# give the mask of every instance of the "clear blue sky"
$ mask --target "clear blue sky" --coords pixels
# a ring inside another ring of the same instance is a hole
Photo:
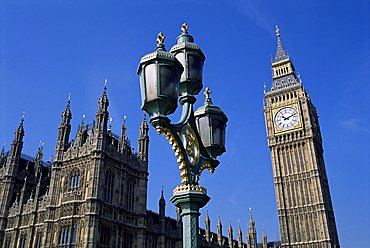
[[[276,50],[274,31],[275,24],[279,24],[284,47],[288,50],[318,111],[323,135],[326,165],[340,241],[343,248],[367,247],[370,242],[370,160],[369,156],[370,146],[370,58],[370,5],[369,1],[307,1],[228,0],[222,1],[178,1],[172,0],[156,1],[70,0],[2,1],[0,5],[0,143],[5,142],[8,149],[22,112],[26,111],[24,152],[34,156],[40,139],[45,142],[45,156],[47,160],[53,153],[60,116],[70,92],[72,96],[73,137],[84,113],[89,121],[93,121],[97,106],[97,101],[102,91],[104,78],[108,78],[109,111],[113,119],[113,130],[119,134],[123,116],[127,114],[128,132],[135,147],[142,115],[140,108],[139,82],[136,71],[141,56],[154,50],[156,34],[161,30],[167,37],[165,43],[168,49],[174,44],[182,23],[186,21],[190,27],[189,31],[207,56],[204,72],[204,84],[212,89],[214,103],[222,107],[229,117],[227,132],[227,151],[221,158],[221,164],[214,175],[203,174],[200,183],[207,187],[211,200],[207,207],[212,220],[212,228],[215,232],[216,218],[220,214],[225,228],[230,218],[235,230],[239,219],[245,234],[249,207],[253,208],[259,239],[264,223],[269,239],[275,239],[278,228],[277,215],[269,150],[267,146],[262,108],[263,84],[271,82],[270,57]],[[175,158],[166,140],[151,128],[148,208],[157,211],[160,189],[164,184],[166,199],[170,198],[172,190],[180,181]],[[167,214],[175,216],[174,206],[167,200]],[[205,221],[202,214],[201,225]]]

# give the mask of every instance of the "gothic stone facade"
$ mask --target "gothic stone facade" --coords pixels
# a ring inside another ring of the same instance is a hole
[[[270,90],[265,93],[266,102],[264,108],[266,127],[269,147],[271,152],[272,164],[278,213],[282,243],[282,247],[319,248],[330,248],[339,247],[339,243],[323,155],[322,138],[316,109],[296,73],[292,62],[282,46],[278,27],[276,31],[278,44],[276,56],[272,64],[273,78],[273,83]]]
[[[182,247],[182,226],[179,209],[175,220],[165,216],[165,202],[163,194],[159,202],[159,214],[146,210],[148,171],[148,127],[145,117],[140,126],[138,142],[138,150],[135,154],[126,135],[126,124],[123,122],[121,135],[114,134],[109,126],[108,99],[105,87],[99,101],[94,123],[85,125],[83,118],[75,138],[70,141],[71,123],[72,116],[69,99],[60,122],[53,163],[42,161],[43,153],[41,145],[34,159],[22,153],[24,131],[23,124],[23,117],[17,129],[9,152],[1,151],[0,160],[0,247],[9,248],[71,247],[176,248]],[[228,237],[222,236],[222,223],[218,221],[218,234],[210,231],[210,220],[207,213],[205,230],[200,229],[201,247],[257,248],[257,243],[254,222],[251,215],[250,230],[247,235],[247,244],[243,243],[242,233],[239,226],[238,241],[234,240],[231,225],[228,230]],[[267,243],[267,238],[264,232],[261,247],[276,247],[277,243]]]

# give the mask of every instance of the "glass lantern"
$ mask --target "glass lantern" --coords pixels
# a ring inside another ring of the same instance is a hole
[[[211,98],[209,98],[210,91],[207,87],[205,92],[206,98],[205,103],[202,107],[198,108],[194,115],[196,120],[197,127],[203,144],[209,154],[210,154],[213,159],[222,154],[226,151],[225,146],[225,138],[226,126],[228,119],[225,113],[218,107],[213,105]]]
[[[180,76],[183,71],[183,67],[177,60],[174,55],[166,51],[163,42],[164,38],[163,34],[160,33],[157,38],[158,44],[155,52],[142,57],[138,70],[138,74],[140,78],[140,85],[142,101],[142,109],[146,111],[149,115],[158,116],[166,116],[173,113],[176,110],[177,106],[179,91],[179,84]]]
[[[180,87],[179,91],[180,95],[197,95],[203,87],[202,82],[203,67],[205,59],[205,57],[199,46],[194,43],[194,38],[188,34],[188,26],[184,23],[182,26],[182,33],[177,39],[177,44],[171,48],[170,52],[175,55],[176,59],[181,63],[184,68],[183,72],[180,79]]]

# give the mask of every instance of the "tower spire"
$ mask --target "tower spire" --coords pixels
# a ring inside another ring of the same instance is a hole
[[[289,57],[288,53],[284,49],[282,45],[280,34],[280,30],[278,26],[279,25],[276,25],[275,30],[276,35],[277,39],[277,51],[275,56],[274,63],[277,62],[287,59],[289,59]]]
[[[102,94],[98,102],[98,109],[96,113],[94,136],[94,141],[98,149],[102,149],[104,150],[106,145],[107,129],[109,113],[108,112],[109,101],[107,95],[107,81],[105,78],[104,85],[104,86]]]
[[[218,232],[217,237],[218,243],[221,247],[222,245],[222,225],[220,217],[220,215],[218,215],[218,219],[217,226]]]
[[[159,201],[159,215],[164,218],[165,216],[165,210],[166,202],[164,196],[164,189],[162,185],[161,196],[161,197]]]
[[[207,242],[210,242],[211,240],[211,226],[210,228],[211,224],[210,217],[209,218],[208,210],[206,211],[205,226],[205,237]]]
[[[264,225],[263,225],[262,240],[262,248],[267,248],[267,234],[266,234]]]
[[[229,248],[234,248],[233,235],[233,229],[231,224],[231,220],[229,220],[228,231],[228,236]]]
[[[58,135],[55,154],[54,158],[57,160],[61,159],[62,153],[67,147],[68,145],[69,137],[71,129],[71,124],[70,124],[72,117],[71,108],[70,110],[71,98],[71,94],[69,94],[67,102],[65,109],[62,113],[61,117],[61,121],[58,128]]]
[[[140,131],[138,141],[138,155],[141,160],[147,162],[148,160],[148,149],[149,139],[148,132],[149,128],[146,119],[146,114],[144,113],[143,119],[141,124],[140,127]]]
[[[243,244],[242,231],[240,226],[240,222],[238,219],[238,248],[243,248]]]
[[[281,39],[280,30],[277,24],[275,31],[277,39],[277,48],[274,60],[272,62],[273,82],[269,92],[264,87],[264,93],[265,95],[272,91],[285,88],[292,85],[298,84],[299,82],[295,74],[295,69],[293,64],[287,52],[283,47]]]
[[[42,170],[42,166],[43,150],[43,144],[40,140],[40,145],[39,145],[37,153],[35,157],[35,163],[34,170],[36,178],[38,178],[40,175]]]
[[[249,226],[247,236],[247,247],[250,248],[257,248],[257,233],[255,228],[255,224],[252,213],[252,209],[250,206],[249,211],[250,211]]]
[[[19,126],[18,127],[15,132],[13,140],[11,146],[9,154],[9,157],[12,159],[8,159],[8,163],[12,164],[15,166],[17,165],[12,163],[12,160],[19,159],[21,155],[21,153],[23,146],[24,129],[23,125],[24,121],[24,112],[22,112],[22,115]],[[19,161],[15,162],[17,163]]]

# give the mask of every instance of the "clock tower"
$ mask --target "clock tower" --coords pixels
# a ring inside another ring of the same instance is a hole
[[[277,49],[275,58],[272,62],[273,81],[270,89],[264,91],[265,97],[264,112],[268,144],[271,154],[275,189],[279,222],[281,235],[282,247],[301,248],[340,248],[325,166],[323,154],[322,138],[316,109],[302,84],[300,77],[296,74],[294,66],[288,54],[283,48],[278,27],[276,25]]]

